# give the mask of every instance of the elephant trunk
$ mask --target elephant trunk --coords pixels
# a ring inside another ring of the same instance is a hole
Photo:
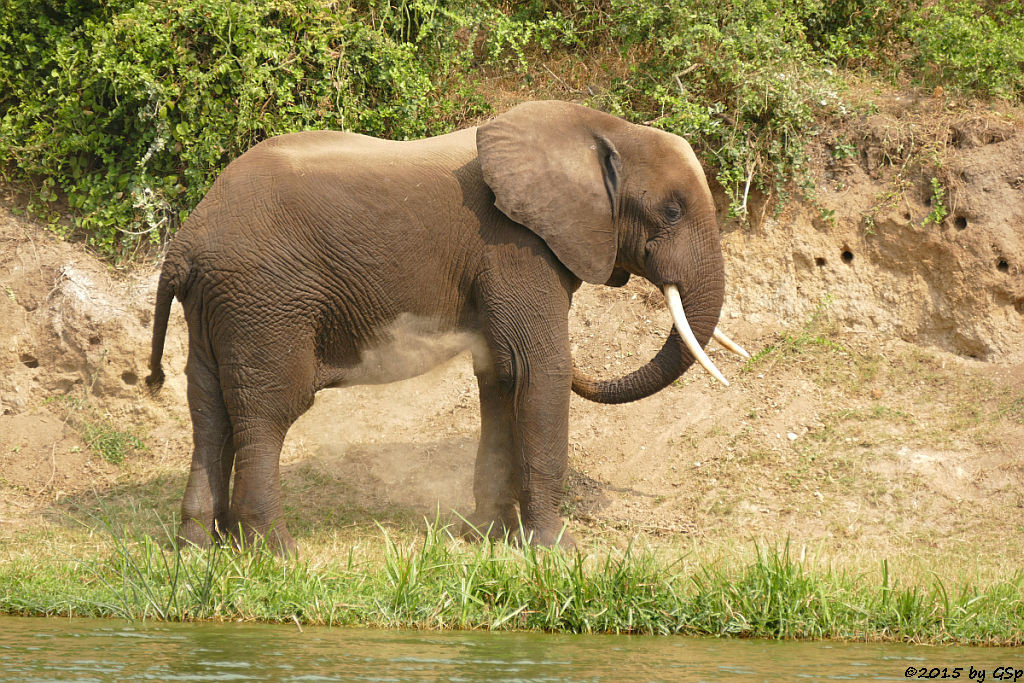
[[[574,392],[584,398],[598,403],[613,404],[632,402],[649,396],[666,387],[681,376],[693,363],[698,355],[704,355],[701,349],[712,338],[723,298],[720,291],[706,292],[709,301],[689,301],[685,309],[687,313],[683,318],[683,324],[679,325],[679,315],[673,311],[673,317],[676,322],[660,351],[646,364],[628,375],[613,380],[600,380],[587,376],[574,366],[572,388]],[[693,330],[691,344],[687,344],[680,331],[681,327]],[[675,285],[666,285],[665,290],[669,307],[673,309],[671,290],[675,290]],[[723,378],[708,360],[709,371],[724,382]],[[674,293],[675,302],[679,302],[678,293]],[[679,310],[684,308],[680,303]]]
[[[709,197],[708,207],[694,216],[699,225],[688,233],[703,235],[703,240],[681,246],[679,242],[668,241],[647,246],[644,268],[646,277],[663,290],[674,324],[673,328],[661,349],[648,363],[628,375],[616,379],[600,380],[589,377],[574,367],[572,390],[582,397],[595,402],[610,404],[631,402],[654,394],[678,379],[696,360],[724,383],[728,384],[702,350],[715,333],[724,297],[724,266],[712,204]]]
[[[625,376],[611,380],[599,380],[583,374],[575,365],[573,369],[572,389],[576,394],[588,400],[599,403],[612,404],[627,403],[648,397],[666,387],[678,378],[692,363],[694,359],[686,349],[677,331],[673,328],[666,342],[653,359],[640,368]]]

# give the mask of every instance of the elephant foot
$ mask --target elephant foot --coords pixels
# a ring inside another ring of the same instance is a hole
[[[177,541],[178,547],[183,549],[190,546],[203,549],[208,547],[214,542],[219,541],[219,536],[212,525],[206,526],[196,519],[190,518],[182,522],[177,535]]]
[[[464,520],[461,531],[462,537],[468,540],[477,541],[487,538],[493,541],[504,541],[518,545],[525,542],[535,546],[550,547],[558,547],[568,550],[576,547],[576,541],[572,534],[568,532],[565,521],[560,519],[551,524],[529,525],[523,523],[514,507],[510,506],[497,513],[476,512]]]
[[[553,523],[532,525],[527,526],[523,535],[528,543],[535,546],[546,547],[558,547],[564,550],[570,550],[575,548],[577,544],[575,538],[568,530],[566,520],[556,519]]]
[[[461,535],[465,540],[478,541],[486,538],[492,541],[501,541],[514,542],[521,529],[518,514],[513,505],[503,507],[496,511],[484,511],[478,510],[463,520]]]
[[[284,523],[280,522],[269,526],[266,530],[260,530],[251,526],[240,523],[231,526],[231,536],[234,546],[240,550],[251,549],[260,545],[264,545],[277,557],[294,557],[298,555],[297,545]]]

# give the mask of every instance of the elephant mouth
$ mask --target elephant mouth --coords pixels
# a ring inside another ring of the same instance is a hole
[[[673,284],[668,284],[663,287],[663,292],[676,329],[687,349],[702,367],[723,384],[729,387],[729,382],[718,369],[700,346],[687,320],[677,286]],[[751,357],[744,349],[729,338],[716,327],[713,334],[713,338],[730,351],[747,359]]]

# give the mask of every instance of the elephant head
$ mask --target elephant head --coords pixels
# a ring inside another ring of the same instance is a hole
[[[633,124],[613,116],[565,102],[532,102],[521,105],[477,129],[477,147],[484,178],[494,194],[496,208],[541,237],[565,267],[585,283],[622,285],[631,273],[645,278],[662,290],[676,326],[654,359],[627,376],[609,381],[594,380],[574,370],[573,391],[589,400],[607,403],[624,403],[651,395],[677,379],[696,359],[721,381],[728,384],[701,349],[714,334],[727,346],[732,343],[715,329],[724,296],[724,270],[714,203],[704,172],[690,145],[682,138],[660,130]]]

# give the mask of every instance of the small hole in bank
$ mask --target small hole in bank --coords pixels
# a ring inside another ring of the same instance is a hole
[[[851,263],[854,257],[853,253],[849,250],[844,250],[841,255],[842,260],[846,263]]]

